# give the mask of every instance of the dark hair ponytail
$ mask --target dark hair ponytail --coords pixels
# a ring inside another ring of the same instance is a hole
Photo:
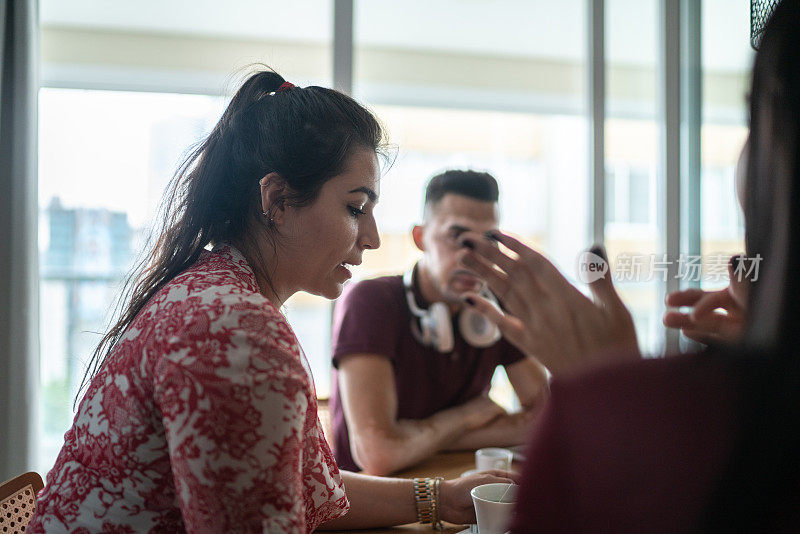
[[[81,383],[81,390],[96,373],[108,353],[149,300],[170,280],[194,263],[207,245],[222,242],[245,244],[252,239],[251,228],[263,228],[267,233],[271,231],[262,214],[259,179],[272,172],[278,173],[287,183],[287,193],[282,202],[296,207],[312,203],[325,182],[343,171],[347,159],[355,149],[365,148],[385,156],[383,129],[370,112],[346,95],[334,90],[315,86],[283,88],[284,78],[272,70],[262,70],[251,75],[240,87],[210,134],[191,152],[177,171],[165,193],[161,211],[162,226],[151,249],[126,280],[121,299],[121,314],[97,346]],[[259,272],[262,278],[270,282],[269,273]]]

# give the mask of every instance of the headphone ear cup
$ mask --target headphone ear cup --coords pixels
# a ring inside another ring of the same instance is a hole
[[[471,346],[479,348],[485,348],[494,344],[500,339],[501,335],[498,327],[483,315],[471,309],[465,308],[459,313],[459,327],[461,335]]]
[[[440,352],[447,353],[452,351],[454,347],[454,338],[449,309],[445,303],[437,302],[431,305],[427,311],[427,313],[420,318],[420,324],[422,332],[422,336],[426,343],[436,348]]]
[[[418,322],[412,318],[411,325],[411,331],[417,341],[426,346],[431,346],[444,353],[452,352],[454,345],[454,337],[450,313],[448,306],[441,302],[434,302],[427,310],[418,308],[413,293],[413,279],[415,267],[405,273],[402,279],[408,306],[412,316],[418,318]]]

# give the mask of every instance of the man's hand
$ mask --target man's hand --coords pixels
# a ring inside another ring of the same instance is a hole
[[[339,384],[345,418],[350,431],[351,454],[356,463],[367,473],[384,476],[414,464],[449,446],[467,434],[490,423],[506,412],[486,396],[480,396],[461,405],[443,409],[424,419],[398,419],[398,401],[395,388],[394,370],[389,359],[379,355],[357,354],[349,356],[339,364]]]
[[[742,257],[738,255],[732,257],[728,264],[730,283],[728,287],[717,291],[705,291],[698,289],[689,289],[670,293],[665,300],[668,307],[692,307],[691,311],[687,313],[668,309],[663,318],[663,324],[670,328],[679,328],[686,337],[705,344],[732,344],[742,338],[746,316],[746,302],[749,286],[748,281],[737,274],[736,268]]]
[[[506,414],[505,410],[494,402],[486,395],[482,395],[464,403],[461,407],[464,411],[464,418],[468,430],[473,430],[482,427],[501,416]]]

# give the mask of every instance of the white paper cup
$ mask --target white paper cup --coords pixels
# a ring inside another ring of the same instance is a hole
[[[510,470],[513,457],[513,452],[507,449],[501,448],[484,448],[476,451],[475,455],[476,461],[476,467],[477,471],[482,471],[494,469],[505,470]]]
[[[477,486],[471,490],[471,494],[476,512],[478,531],[482,534],[503,534],[507,532],[511,518],[511,514],[514,507],[517,495],[518,486],[514,484],[502,483],[494,483]],[[501,498],[503,502],[499,502]]]

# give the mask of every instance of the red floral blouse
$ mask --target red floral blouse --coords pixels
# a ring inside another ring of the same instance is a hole
[[[27,532],[309,532],[326,521],[343,515],[349,508],[342,481],[317,416],[316,396],[310,369],[295,336],[282,314],[258,290],[254,275],[241,253],[229,246],[217,246],[213,252],[204,252],[196,264],[167,284],[147,304],[115,346],[87,390],[55,464],[38,499],[36,512]]]

